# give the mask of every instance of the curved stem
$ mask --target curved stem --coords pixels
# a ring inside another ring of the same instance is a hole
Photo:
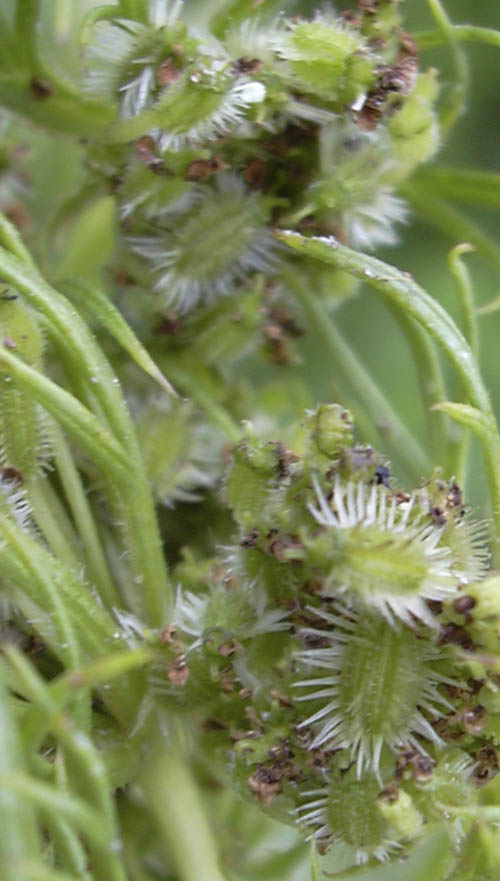
[[[53,447],[56,465],[63,488],[84,548],[89,575],[98,590],[107,609],[120,606],[120,599],[114,583],[111,577],[89,502],[63,432],[55,425],[52,430]]]
[[[441,106],[441,123],[444,131],[448,132],[463,111],[467,95],[469,77],[467,59],[457,40],[451,23],[442,5],[440,0],[427,0],[432,14],[437,23],[439,28],[443,35],[443,40],[448,46],[451,55],[454,77],[454,82],[447,101]]]
[[[142,783],[146,795],[162,834],[166,847],[166,854],[174,865],[180,881],[226,881],[219,868],[216,848],[209,825],[202,807],[196,785],[182,756],[169,739],[168,746],[162,744],[158,746],[162,751],[149,766]]]
[[[453,473],[452,463],[456,444],[448,421],[442,414],[432,413],[432,407],[438,402],[444,400],[447,396],[440,364],[432,342],[418,324],[399,309],[392,303],[387,303],[389,308],[395,320],[406,338],[417,373],[428,430],[429,438],[434,461],[439,461]]]
[[[488,426],[488,431],[483,433],[482,446],[495,521],[494,525],[497,538],[496,555],[500,538],[500,437],[490,399],[469,344],[445,309],[414,281],[410,275],[376,258],[359,253],[343,245],[333,237],[327,238],[318,237],[306,238],[293,231],[276,231],[276,237],[293,249],[343,270],[362,280],[386,297],[422,325],[438,343],[454,367],[463,384],[470,403],[482,413]]]

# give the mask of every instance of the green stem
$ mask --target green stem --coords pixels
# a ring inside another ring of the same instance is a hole
[[[67,666],[73,668],[79,665],[80,659],[80,643],[76,636],[67,606],[62,599],[50,572],[45,568],[39,568],[39,561],[35,555],[30,553],[30,549],[35,545],[34,541],[3,515],[0,519],[0,535],[11,553],[15,555],[16,563],[23,569],[35,588],[37,596],[46,608],[50,609],[59,644],[59,652]],[[8,562],[4,560],[5,571],[8,575]]]
[[[462,327],[463,333],[469,344],[476,360],[479,352],[479,343],[477,323],[473,291],[471,280],[467,268],[460,259],[463,254],[469,253],[475,249],[470,245],[465,243],[456,246],[448,255],[448,262],[450,270],[455,279],[457,286],[462,314]]]
[[[0,212],[0,244],[15,256],[28,265],[34,266],[33,260],[22,239],[17,229],[12,222],[8,220],[2,212]]]
[[[54,843],[58,859],[62,867],[73,873],[82,881],[93,881],[86,869],[87,860],[84,848],[76,832],[63,816],[59,816],[50,812],[43,817]],[[60,750],[58,749],[55,760],[55,776],[58,788],[67,791],[67,776],[63,758]]]
[[[444,381],[438,357],[432,342],[419,325],[392,303],[387,303],[389,308],[395,320],[406,338],[418,376],[420,390],[428,429],[433,461],[441,462],[450,472],[454,474],[453,463],[457,444],[450,427],[449,421],[442,414],[432,413],[432,407],[447,397]]]
[[[463,111],[467,96],[469,78],[467,60],[455,36],[453,27],[442,5],[440,0],[426,0],[443,36],[443,40],[448,46],[451,56],[453,68],[453,86],[446,102],[441,106],[441,124],[444,132],[448,132]]]
[[[58,791],[50,784],[39,782],[20,772],[7,771],[2,769],[0,773],[0,787],[10,793],[15,794],[24,799],[39,809],[53,812],[64,816],[91,842],[98,847],[109,849],[113,844],[107,840],[107,831],[93,811],[81,800]]]
[[[411,476],[418,480],[430,472],[430,463],[423,451],[399,418],[381,391],[337,329],[320,298],[314,295],[307,284],[298,282],[296,278],[288,277],[287,282],[292,288],[295,295],[304,308],[311,326],[318,337],[322,340],[335,367],[349,382],[375,426],[385,440],[389,442]]]
[[[63,564],[77,572],[81,567],[81,560],[78,554],[78,547],[77,538],[59,498],[46,477],[38,475],[30,480],[27,487],[27,493],[36,523],[55,556],[59,558]]]
[[[454,39],[463,42],[468,42],[484,44],[500,48],[500,31],[489,28],[470,25],[453,25],[449,28],[453,33]],[[442,46],[448,40],[442,29],[426,31],[414,34],[413,36],[420,50],[424,51]]]
[[[35,858],[39,853],[34,815],[20,793],[2,790],[0,800],[0,863],[2,874],[2,881],[18,881],[22,879],[15,864],[20,858]],[[0,683],[0,775],[5,772],[23,772],[23,759],[20,739],[11,708],[10,697],[4,684],[2,675]]]
[[[120,5],[121,16],[128,19],[141,22],[146,22],[148,19],[148,0],[120,0],[119,7]]]
[[[201,805],[196,785],[182,757],[169,741],[166,752],[164,743],[159,749],[163,750],[149,766],[143,778],[143,789],[154,814],[165,845],[166,855],[172,862],[180,881],[226,881],[218,866],[218,859],[214,840]]]
[[[85,552],[89,576],[96,587],[107,609],[121,606],[121,602],[115,585],[111,577],[89,502],[81,481],[79,473],[63,433],[55,426],[52,432],[53,448],[56,465],[66,498],[82,541]]]
[[[473,246],[466,244],[461,244],[452,249],[448,256],[448,262],[450,270],[455,279],[462,313],[462,330],[471,348],[473,355],[477,360],[479,352],[479,339],[472,284],[468,270],[460,258],[464,254],[474,250]],[[465,487],[467,479],[468,435],[465,431],[458,447],[455,463],[455,473],[461,486]]]
[[[422,325],[438,343],[454,367],[463,384],[470,403],[482,413],[489,430],[482,433],[482,446],[495,521],[494,525],[497,541],[495,552],[498,557],[500,534],[500,438],[489,396],[469,345],[446,310],[413,280],[411,276],[375,258],[357,252],[343,245],[334,238],[306,238],[292,231],[277,231],[277,238],[295,250],[343,270],[364,281],[391,301]]]

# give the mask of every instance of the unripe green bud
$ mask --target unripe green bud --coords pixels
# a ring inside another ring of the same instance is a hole
[[[350,446],[352,442],[353,421],[350,412],[337,404],[322,404],[316,410],[309,413],[304,423],[305,428],[310,432],[311,445],[316,447],[321,454],[331,460],[336,458],[343,447]]]
[[[350,29],[339,21],[324,19],[319,17],[312,22],[302,21],[292,25],[291,33],[280,48],[280,54],[287,62],[298,84],[303,89],[340,105],[346,105],[352,103],[360,93],[368,87],[373,78],[373,63],[361,35]]]
[[[383,817],[387,820],[396,831],[398,838],[407,841],[411,841],[419,837],[423,828],[423,817],[417,809],[410,795],[405,791],[393,785],[380,793],[378,799],[378,808]]]

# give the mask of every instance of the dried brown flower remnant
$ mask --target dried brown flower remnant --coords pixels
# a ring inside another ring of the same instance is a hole
[[[54,92],[52,85],[47,80],[37,76],[34,76],[31,80],[29,86],[32,96],[37,100],[44,100],[52,96]]]
[[[247,56],[243,56],[233,62],[231,69],[232,74],[249,74],[254,73],[259,70],[262,65],[261,59],[257,58],[250,58]]]
[[[219,156],[215,155],[207,159],[201,159],[192,161],[188,166],[183,178],[188,181],[199,182],[203,182],[207,180],[216,172],[227,168],[227,165]]]
[[[281,768],[268,768],[263,765],[259,765],[251,776],[247,779],[247,784],[252,793],[259,799],[264,806],[270,805],[281,790],[281,779],[283,775]]]
[[[167,676],[172,685],[183,688],[185,686],[189,673],[185,655],[183,653],[170,661],[167,667]]]
[[[166,86],[178,79],[180,75],[180,71],[176,66],[172,58],[169,57],[161,63],[157,69],[156,75],[157,81],[160,86]]]

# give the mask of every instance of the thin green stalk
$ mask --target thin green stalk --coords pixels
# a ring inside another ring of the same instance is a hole
[[[22,877],[18,873],[16,862],[23,858],[37,858],[39,851],[34,813],[21,794],[12,791],[0,789],[0,865],[2,873],[2,881],[21,881]],[[0,774],[7,772],[19,773],[23,771],[23,760],[21,743],[11,708],[10,697],[4,685],[2,674],[0,682]]]
[[[20,235],[18,230],[11,221],[8,220],[2,212],[0,212],[0,244],[15,256],[28,265],[34,266],[33,260]]]
[[[378,431],[389,442],[411,476],[418,480],[430,471],[430,462],[417,442],[401,421],[381,391],[337,329],[320,298],[316,297],[306,282],[300,283],[296,278],[288,277],[287,282],[292,288],[295,295],[304,308],[311,326],[318,337],[322,340],[337,371],[345,377],[354,390]]]
[[[111,577],[92,511],[77,468],[63,433],[56,425],[52,432],[52,445],[56,465],[68,504],[70,508],[84,548],[88,573],[90,578],[97,589],[107,609],[120,606],[120,599],[115,585]]]
[[[81,569],[82,562],[78,554],[77,538],[66,513],[58,497],[47,478],[42,475],[38,475],[31,479],[26,487],[31,509],[37,525],[55,556],[59,558],[65,565],[77,572]]]
[[[481,433],[481,439],[492,505],[497,546],[494,551],[498,558],[500,534],[500,438],[489,396],[469,345],[461,332],[444,308],[416,283],[410,275],[375,258],[357,252],[343,245],[334,238],[306,237],[292,231],[280,231],[276,233],[278,239],[297,251],[343,270],[364,281],[394,303],[423,326],[438,343],[454,367],[463,384],[471,404],[483,414],[488,430]]]
[[[451,25],[450,30],[452,30],[454,39],[463,42],[478,43],[500,48],[500,31],[490,28],[471,25]],[[437,48],[447,42],[447,38],[442,29],[424,31],[412,35],[421,51]]]
[[[0,548],[0,561],[7,594],[12,596],[15,603],[65,665],[75,669],[80,658],[97,659],[108,653],[122,649],[125,642],[112,617],[96,602],[88,588],[32,538],[2,517],[0,527],[5,542]],[[103,699],[117,718],[125,725],[133,724],[143,693],[142,679],[129,675],[126,680],[119,678],[102,692]]]
[[[431,12],[443,35],[443,39],[450,51],[453,68],[453,85],[447,100],[441,107],[440,115],[442,129],[446,134],[463,111],[467,97],[469,75],[467,59],[457,40],[451,23],[440,0],[427,0]]]
[[[149,353],[142,345],[121,314],[109,298],[95,286],[85,282],[72,282],[64,284],[63,288],[78,309],[83,310],[93,316],[125,350],[144,372],[157,382],[167,393],[177,396],[175,391],[154,362]]]
[[[53,619],[53,625],[56,631],[60,646],[60,652],[66,665],[70,667],[77,667],[81,660],[80,651],[80,645],[74,630],[68,608],[63,601],[50,573],[45,569],[40,569],[38,559],[29,552],[35,542],[12,522],[4,516],[0,516],[0,534],[10,553],[14,554],[18,564],[25,572],[28,578],[32,580],[35,589],[51,612]],[[3,551],[0,556],[4,556]]]
[[[477,360],[479,352],[479,340],[474,298],[472,284],[468,270],[461,259],[464,254],[474,251],[474,247],[464,242],[452,249],[447,257],[450,270],[456,282],[462,314],[462,331],[469,344],[473,354]]]
[[[392,303],[387,303],[388,307],[407,340],[418,377],[423,406],[426,419],[433,461],[439,461],[453,474],[455,473],[453,463],[455,459],[457,442],[456,437],[456,430],[450,430],[450,423],[443,415],[432,412],[433,405],[447,398],[444,380],[440,364],[433,343],[417,323]]]
[[[59,816],[50,811],[44,818],[45,823],[50,831],[58,859],[58,863],[82,881],[92,881],[90,874],[86,871],[87,859],[85,851],[79,837],[71,825],[66,820],[64,816]],[[64,791],[67,790],[66,779],[66,771],[63,758],[60,749],[56,755],[54,766],[56,780],[58,788]]]
[[[100,821],[100,817],[96,817],[95,812],[81,800],[58,791],[50,784],[39,782],[21,772],[9,771],[1,769],[0,774],[0,787],[10,793],[17,795],[35,807],[44,811],[48,811],[65,816],[81,833],[90,842],[101,849],[109,849],[113,843],[108,841],[107,830]]]
[[[479,340],[477,322],[472,284],[468,270],[461,259],[461,256],[474,250],[473,246],[466,244],[461,244],[452,249],[448,256],[448,262],[450,270],[455,279],[462,313],[462,330],[471,348],[473,355],[477,360],[479,352]],[[467,477],[468,433],[464,431],[457,453],[455,464],[455,472],[460,485],[466,486]]]
[[[144,22],[148,20],[148,0],[120,0],[119,4],[122,17],[137,21]]]
[[[117,825],[111,789],[107,777],[105,766],[98,752],[84,733],[73,729],[65,714],[58,714],[53,717],[51,726],[52,730],[64,749],[68,770],[68,782],[71,788],[91,806],[105,831],[108,847],[104,848],[92,842],[90,846],[95,881],[126,881],[123,868],[115,845],[119,842]]]
[[[200,802],[196,785],[181,755],[169,740],[168,744],[160,746],[161,752],[155,756],[155,761],[150,763],[143,777],[142,786],[161,833],[166,855],[172,862],[180,881],[226,881],[219,868],[216,847],[205,815]]]

